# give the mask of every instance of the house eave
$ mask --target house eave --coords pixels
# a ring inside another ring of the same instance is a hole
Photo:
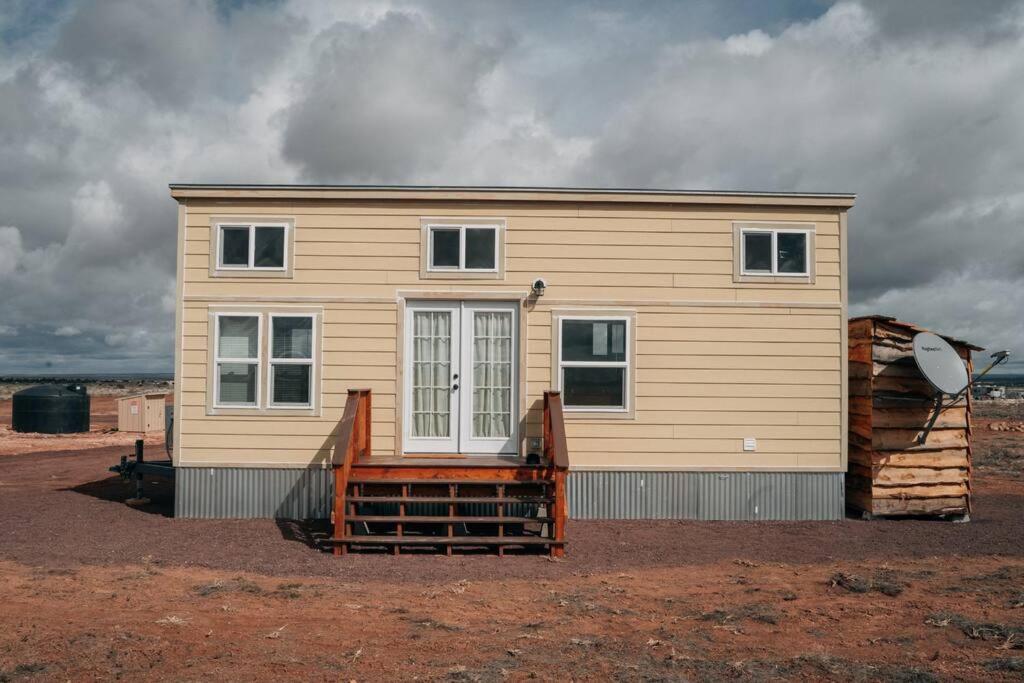
[[[606,188],[431,186],[339,185],[204,184],[171,183],[170,188],[171,196],[179,201],[188,199],[239,200],[370,200],[378,201],[403,200],[429,201],[618,203],[687,204],[821,207],[846,210],[854,205],[856,195],[845,193],[722,191]]]

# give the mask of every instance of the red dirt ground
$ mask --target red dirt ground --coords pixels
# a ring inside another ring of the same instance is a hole
[[[831,523],[570,522],[567,558],[556,563],[544,557],[325,555],[309,545],[316,527],[263,520],[174,520],[166,486],[149,487],[154,503],[140,510],[122,504],[132,489],[105,471],[129,450],[133,436],[120,445],[4,455],[0,460],[0,680],[68,680],[122,678],[133,680],[570,680],[1019,680],[1024,670],[1024,434],[990,431],[981,417],[975,429],[975,510],[970,524],[929,521],[847,521]],[[147,438],[149,452],[162,448],[162,441]]]

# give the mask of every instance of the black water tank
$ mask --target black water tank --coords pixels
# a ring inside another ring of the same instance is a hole
[[[14,431],[56,434],[65,433],[88,432],[90,425],[90,399],[84,386],[78,385],[59,386],[55,385],[39,385],[16,392],[13,396],[12,415],[12,427]]]

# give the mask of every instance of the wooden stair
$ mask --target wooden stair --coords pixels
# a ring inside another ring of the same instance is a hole
[[[556,391],[545,395],[545,461],[538,465],[509,463],[480,466],[457,461],[429,464],[403,463],[399,466],[382,465],[370,459],[370,390],[350,390],[334,453],[335,494],[332,517],[333,535],[322,543],[340,555],[356,549],[383,548],[399,555],[403,547],[433,548],[451,555],[454,549],[483,548],[494,549],[500,557],[510,548],[548,550],[554,557],[563,555],[566,512],[565,484],[568,467],[560,402]]]
[[[561,547],[564,542],[554,539],[553,482],[545,479],[525,480],[506,479],[486,480],[472,478],[478,471],[465,472],[466,478],[365,478],[356,473],[349,478],[345,504],[344,533],[329,543],[341,548],[342,552],[358,548],[385,547],[399,555],[403,546],[432,546],[450,555],[454,548],[484,547],[496,549],[500,557],[508,547]]]

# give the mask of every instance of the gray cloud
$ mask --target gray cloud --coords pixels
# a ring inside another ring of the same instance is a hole
[[[283,145],[284,156],[300,165],[306,177],[320,180],[377,181],[417,174],[423,166],[444,158],[452,146],[457,145],[473,121],[484,114],[480,93],[482,81],[501,59],[502,47],[481,42],[474,36],[432,27],[415,15],[390,13],[368,28],[341,22],[317,36],[313,48],[317,56],[296,100],[286,111]]]
[[[160,107],[187,107],[201,97],[234,101],[244,98],[252,84],[259,81],[263,72],[287,46],[291,36],[299,27],[295,17],[257,4],[249,5],[245,12],[219,13],[213,4],[200,2],[167,2],[160,0],[83,0],[63,25],[52,55],[87,84],[125,83],[147,94]]]
[[[55,2],[14,2],[0,7],[0,292],[0,371],[169,370],[172,356],[175,205],[166,194],[169,181],[540,184],[855,191],[860,197],[851,217],[851,278],[854,313],[887,312],[993,347],[1010,347],[1023,355],[1024,227],[1024,127],[1024,1],[826,2],[799,0],[784,3],[652,2],[629,12],[614,2],[351,2]]]

